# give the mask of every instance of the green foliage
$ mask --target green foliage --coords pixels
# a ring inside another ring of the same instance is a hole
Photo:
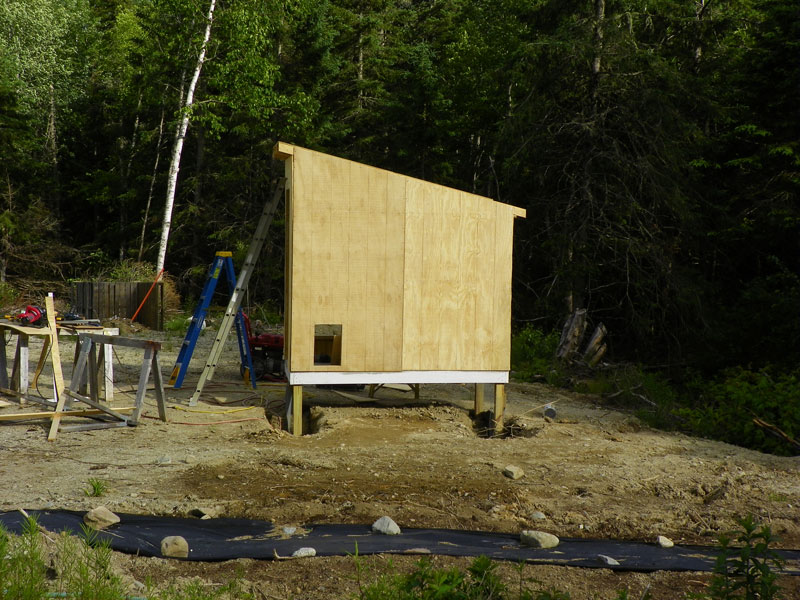
[[[796,402],[800,395],[800,380],[796,373],[772,375],[769,370],[753,371],[741,367],[725,371],[719,378],[711,382],[696,382],[694,391],[696,395],[695,406],[677,409],[677,414],[687,422],[694,433],[735,444],[776,454],[792,455],[797,454],[799,448],[789,442],[777,431],[769,431],[771,425],[795,440],[800,436],[800,405]],[[754,418],[767,425],[763,426],[756,425]]]
[[[528,588],[523,577],[524,562],[519,567],[519,585],[516,591],[507,586],[496,572],[498,565],[486,556],[481,556],[474,559],[465,572],[458,569],[436,569],[427,557],[420,560],[413,571],[407,574],[390,573],[381,575],[375,582],[367,586],[361,585],[357,600],[570,600],[570,594],[556,589],[543,589],[533,590]],[[628,600],[628,591],[620,590],[615,600]],[[638,600],[649,600],[651,596],[648,590]],[[356,565],[360,578],[362,571],[356,554]]]
[[[188,329],[191,317],[188,317],[183,314],[179,314],[170,318],[164,325],[164,329],[168,332],[175,334],[185,335]]]
[[[654,371],[646,371],[639,365],[620,365],[592,373],[592,378],[583,380],[574,387],[578,392],[601,395],[605,401],[614,406],[636,411],[637,416],[652,426],[664,429],[675,429],[677,425],[676,419],[673,413],[679,402],[679,395],[677,390],[662,373]]]
[[[4,281],[0,281],[0,309],[6,309],[18,303],[19,297],[19,292],[10,284]]]
[[[560,337],[559,333],[553,331],[547,333],[529,324],[512,336],[511,351],[511,365],[516,377],[523,380],[532,380],[536,378],[541,378],[553,385],[562,385],[565,380],[562,369],[556,358],[556,351]]]
[[[0,558],[0,600],[38,600],[43,597],[46,591],[46,578],[47,566],[44,559],[40,534],[37,521],[33,518],[27,518],[23,525],[23,533],[19,536],[12,536],[0,526]]]
[[[102,480],[95,478],[89,478],[88,483],[88,487],[84,489],[85,495],[91,497],[101,497],[106,494],[108,490],[108,486],[106,482]]]
[[[101,540],[97,531],[84,526],[81,538],[65,533],[61,534],[58,541],[58,551],[56,555],[56,570],[59,576],[58,581],[59,591],[70,597],[98,600],[117,600],[125,595],[125,590],[120,577],[113,572],[111,564],[112,551],[108,540]]]
[[[695,597],[704,600],[732,600],[736,599],[753,600],[772,600],[780,597],[780,589],[777,583],[777,570],[782,567],[782,561],[775,551],[769,547],[775,540],[769,527],[765,525],[759,526],[750,515],[737,521],[741,529],[720,536],[719,541],[720,552],[715,562],[714,573],[708,593]]]

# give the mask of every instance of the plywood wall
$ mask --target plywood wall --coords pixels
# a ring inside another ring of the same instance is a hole
[[[513,228],[513,217],[525,215],[520,209],[481,197],[283,143],[276,146],[276,156],[287,162],[287,349],[290,371],[326,371],[371,372],[419,370],[509,370],[510,350],[510,307]],[[322,324],[341,325],[341,365],[314,365],[314,326]]]

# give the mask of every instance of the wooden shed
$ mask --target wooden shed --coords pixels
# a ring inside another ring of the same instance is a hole
[[[281,142],[275,146],[274,156],[286,163],[286,232],[285,357],[289,385],[326,384],[443,383],[507,383],[510,364],[512,249],[514,217],[525,217],[525,210],[487,198]]]

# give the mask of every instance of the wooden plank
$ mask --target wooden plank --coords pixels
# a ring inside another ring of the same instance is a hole
[[[87,333],[80,333],[78,337],[84,337],[89,339],[98,344],[117,345],[127,347],[142,349],[150,348],[157,350],[161,350],[161,343],[151,340],[125,337],[101,334]]]
[[[281,160],[286,160],[290,158],[293,154],[294,150],[293,146],[284,142],[279,141],[274,145],[272,154],[274,159]]]
[[[144,399],[149,379],[150,371],[152,367],[153,357],[156,351],[151,347],[146,347],[144,351],[144,357],[137,387],[137,391],[135,399],[135,408],[130,418],[130,423],[134,425],[138,423],[144,404]]]
[[[42,418],[47,419],[53,419],[58,418],[59,420],[63,417],[79,417],[105,414],[107,411],[91,408],[93,409],[83,409],[64,411],[54,411],[50,410],[46,411],[33,412],[9,414],[0,415],[0,421],[8,421],[23,420],[38,419]],[[121,407],[113,409],[117,412],[128,412],[133,411],[135,407]]]
[[[284,195],[284,216],[285,220],[284,235],[284,341],[283,358],[287,365],[291,366],[288,359],[291,355],[292,329],[293,267],[293,226],[293,192],[294,186],[292,178],[293,174],[293,158],[285,160],[284,176],[286,181]]]
[[[406,195],[404,263],[403,312],[403,353],[402,366],[403,370],[418,370],[424,368],[421,359],[421,353],[423,298],[423,265],[424,257],[425,223],[423,182],[413,179],[406,179]]]
[[[0,387],[7,388],[9,387],[9,382],[7,368],[7,363],[5,331],[5,327],[0,328]]]
[[[158,411],[160,419],[164,422],[167,422],[166,407],[163,378],[161,371],[160,362],[158,356],[158,352],[154,352],[152,360],[152,367]]]
[[[50,332],[51,362],[52,363],[54,384],[57,402],[56,407],[56,412],[60,412],[63,408],[66,399],[65,388],[59,350],[58,336],[55,319],[55,312],[53,296],[51,292],[46,298],[45,303],[47,314],[48,325]],[[54,440],[57,434],[60,421],[60,416],[55,416],[52,420],[50,430],[48,436],[48,441]]]
[[[386,209],[385,247],[384,296],[383,307],[384,313],[383,371],[398,371],[403,369],[404,303],[405,231],[406,191],[406,178],[387,172],[386,183]]]
[[[290,370],[307,370],[313,367],[313,322],[312,318],[313,304],[313,256],[312,252],[313,234],[314,190],[321,176],[315,172],[315,165],[312,160],[312,153],[297,148],[293,156],[292,229],[292,251],[291,339]],[[318,183],[325,186],[324,180]]]

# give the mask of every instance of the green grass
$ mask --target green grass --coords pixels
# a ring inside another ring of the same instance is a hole
[[[108,491],[108,485],[105,481],[95,478],[89,478],[88,483],[88,487],[84,489],[85,495],[91,497],[101,497],[105,495]]]

